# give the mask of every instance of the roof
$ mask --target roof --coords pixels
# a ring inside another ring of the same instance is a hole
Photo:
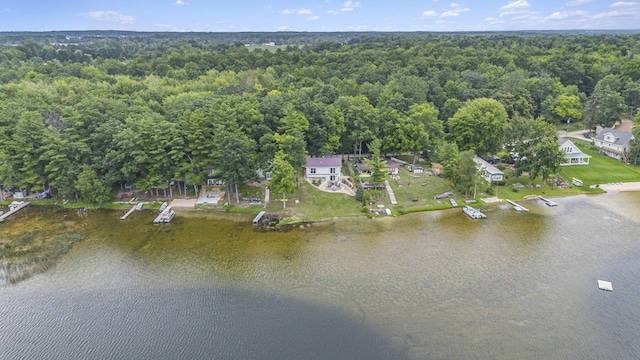
[[[595,137],[596,140],[604,141],[604,136],[610,132],[615,138],[614,144],[618,145],[622,145],[626,144],[629,140],[634,139],[634,136],[630,133],[609,128],[603,128]]]
[[[504,174],[504,173],[491,164],[481,158],[477,156],[476,155],[473,159],[476,164],[483,168],[489,173],[493,175],[496,174]]]
[[[571,144],[572,148],[577,150],[578,152],[565,153],[564,156],[567,158],[591,158],[591,156],[584,153],[569,139],[564,137],[560,137],[559,139],[560,147],[562,147],[568,142]]]
[[[339,156],[331,156],[329,157],[311,157],[307,158],[307,161],[305,165],[306,168],[317,167],[341,167],[342,163],[342,158]]]

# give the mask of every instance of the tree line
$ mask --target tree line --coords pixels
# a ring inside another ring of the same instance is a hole
[[[76,43],[41,43],[30,38],[0,49],[0,183],[6,189],[18,188],[36,191],[53,188],[62,196],[94,202],[108,201],[112,188],[132,184],[142,190],[169,189],[172,182],[198,186],[213,176],[233,187],[256,178],[256,169],[285,163],[299,169],[307,155],[363,153],[374,143],[381,153],[420,153],[434,161],[440,161],[451,170],[464,165],[467,154],[489,155],[505,147],[522,155],[516,171],[544,177],[554,172],[559,164],[555,126],[583,120],[589,127],[610,126],[624,116],[632,117],[640,103],[640,60],[638,35],[441,35],[363,34],[351,37],[347,42],[310,40],[308,44],[275,49],[193,40],[175,33],[140,37],[98,38]],[[452,176],[453,182],[465,182]]]

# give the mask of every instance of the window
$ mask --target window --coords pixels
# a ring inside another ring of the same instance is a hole
[[[310,171],[311,174],[316,174],[316,168],[311,168]]]
[[[336,169],[334,168],[330,168],[330,172],[331,174],[335,174],[336,173]]]
[[[330,177],[330,181],[335,181],[336,180],[336,176],[335,175],[331,175]]]

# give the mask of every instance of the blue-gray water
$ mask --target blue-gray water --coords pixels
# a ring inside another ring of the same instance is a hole
[[[532,212],[518,214],[505,204],[489,209],[487,220],[469,220],[458,210],[424,213],[387,219],[332,222],[286,233],[256,233],[251,230],[246,217],[217,218],[197,212],[179,214],[172,224],[164,227],[149,225],[152,213],[139,212],[123,223],[118,212],[93,212],[87,218],[88,238],[62,257],[56,267],[23,282],[0,289],[0,358],[79,359],[91,358],[338,359],[413,358],[417,359],[486,358],[510,359],[549,358],[578,359],[593,358],[640,359],[640,307],[636,306],[640,293],[640,193],[561,198],[553,209],[536,202],[523,202]],[[612,281],[614,292],[604,292],[597,289],[597,279]]]

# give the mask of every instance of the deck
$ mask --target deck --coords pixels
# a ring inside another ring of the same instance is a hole
[[[0,215],[0,221],[4,221],[5,219],[21,210],[30,204],[29,202],[23,202],[16,204],[15,202],[11,205],[10,206],[10,210],[6,213]]]

